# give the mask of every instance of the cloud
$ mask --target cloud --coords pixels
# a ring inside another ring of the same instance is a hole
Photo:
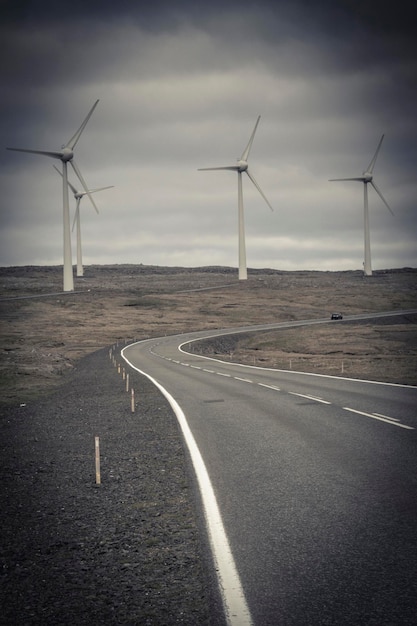
[[[357,269],[363,262],[363,191],[358,183],[328,183],[329,178],[360,175],[371,159],[382,133],[386,134],[375,169],[375,180],[396,213],[393,219],[376,195],[370,192],[372,254],[376,268],[416,265],[416,94],[415,90],[416,48],[410,23],[381,6],[375,15],[372,2],[345,3],[272,2],[246,3],[238,13],[232,3],[157,3],[140,11],[128,2],[60,5],[45,3],[10,3],[2,29],[1,79],[4,93],[0,121],[4,146],[56,150],[72,136],[97,98],[101,99],[76,147],[76,160],[89,186],[116,185],[95,197],[101,213],[97,217],[85,198],[81,206],[85,263],[148,263],[158,265],[237,265],[237,175],[233,172],[198,172],[197,168],[233,164],[243,152],[258,115],[262,115],[250,156],[250,168],[275,209],[272,214],[247,177],[243,177],[248,266],[284,269]],[[3,150],[0,156],[1,201],[0,264],[62,263],[62,190],[52,159]],[[402,15],[406,18],[411,5],[403,2]]]

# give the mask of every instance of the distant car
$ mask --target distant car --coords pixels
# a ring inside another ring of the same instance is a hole
[[[341,320],[343,319],[343,315],[340,313],[332,313],[331,318],[331,320]]]

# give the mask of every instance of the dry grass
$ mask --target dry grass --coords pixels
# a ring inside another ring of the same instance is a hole
[[[283,272],[268,270],[251,270],[247,281],[237,281],[236,271],[225,268],[163,268],[138,265],[87,266],[84,278],[76,278],[75,293],[62,294],[62,267],[42,267],[0,268],[0,317],[2,325],[0,348],[1,395],[4,402],[26,402],[34,395],[56,384],[64,373],[72,369],[80,357],[104,346],[120,341],[173,334],[194,330],[327,317],[335,310],[347,314],[417,308],[417,270],[408,269],[375,273],[372,277],[364,278],[361,272]],[[399,321],[392,317],[388,324],[336,324],[258,335],[241,341],[235,346],[233,358],[253,364],[370,378],[417,385],[417,336],[414,316]]]

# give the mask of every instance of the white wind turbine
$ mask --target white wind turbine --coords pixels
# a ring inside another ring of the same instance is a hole
[[[76,175],[80,181],[94,208],[98,210],[78,167],[73,159],[74,155],[74,149],[86,125],[99,101],[97,100],[78,130],[68,142],[62,146],[61,150],[55,151],[49,151],[33,150],[17,148],[6,148],[9,150],[38,154],[61,160],[63,165],[63,236],[64,242],[63,265],[63,291],[74,291],[74,284],[72,263],[69,206],[68,181],[67,164],[70,163]]]
[[[242,155],[235,165],[221,167],[201,168],[197,171],[222,170],[229,170],[238,172],[238,230],[239,252],[239,279],[243,280],[247,279],[246,255],[245,242],[244,217],[242,182],[242,173],[245,172],[248,176],[266,202],[270,209],[274,210],[253,176],[249,171],[247,162],[251,148],[260,118],[260,116],[258,116],[255,126],[248,143]]]
[[[76,201],[76,206],[73,224],[72,229],[73,231],[76,224],[77,228],[77,277],[83,276],[82,252],[81,235],[80,204],[81,200],[87,193],[86,191],[82,192],[77,190],[71,183],[68,179],[68,185],[72,192]],[[91,189],[89,191],[90,194],[98,192],[104,190],[109,189],[115,186],[108,186],[104,187]],[[58,173],[62,178],[62,174],[54,164],[54,168]],[[97,214],[99,210],[95,207]]]
[[[364,274],[368,276],[372,275],[370,240],[369,215],[368,202],[368,193],[367,186],[369,182],[380,197],[383,202],[390,212],[394,215],[392,210],[383,196],[382,193],[373,180],[373,171],[382,142],[384,138],[384,133],[380,140],[374,156],[366,170],[363,172],[362,176],[351,178],[328,179],[332,182],[335,181],[358,181],[363,183],[364,187]]]

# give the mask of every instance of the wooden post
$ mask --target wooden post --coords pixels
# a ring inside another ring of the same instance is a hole
[[[132,387],[131,392],[131,411],[132,413],[135,412],[135,397],[134,390]]]
[[[99,485],[101,484],[100,463],[100,453],[99,442],[99,438],[97,435],[95,438],[95,466],[96,480],[96,484]]]

